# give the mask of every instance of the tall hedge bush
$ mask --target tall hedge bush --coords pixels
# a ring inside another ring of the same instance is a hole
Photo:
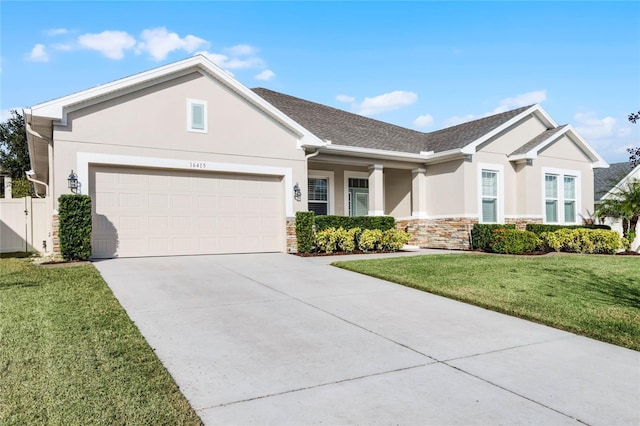
[[[347,216],[325,215],[320,215],[315,217],[315,226],[317,231],[324,230],[330,228],[340,228],[349,229],[353,228],[370,229],[377,229],[384,231],[395,228],[395,218],[391,216]]]
[[[91,199],[89,195],[71,194],[60,195],[58,200],[59,208],[59,239],[62,257],[66,260],[87,260],[91,255],[92,248],[91,243],[92,224],[91,219]]]
[[[315,215],[313,211],[301,211],[296,213],[295,225],[297,244],[297,251],[301,253],[308,253],[313,250],[314,242],[314,217]]]
[[[494,230],[499,229],[515,229],[515,224],[475,224],[472,229],[471,233],[472,243],[472,248],[478,250],[490,251],[490,243],[492,235]]]
[[[495,253],[508,254],[522,254],[535,252],[540,243],[540,241],[534,232],[503,228],[494,230],[489,243],[491,251]]]

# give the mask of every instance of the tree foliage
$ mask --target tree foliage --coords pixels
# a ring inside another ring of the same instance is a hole
[[[22,116],[17,110],[11,110],[11,116],[6,122],[0,123],[0,167],[14,179],[20,178],[24,178],[24,172],[30,169],[30,163],[24,121]]]
[[[603,200],[596,211],[596,215],[601,218],[608,217],[622,221],[623,236],[631,242],[635,239],[635,231],[637,224],[640,219],[640,179],[634,179],[616,188],[609,198]]]
[[[630,162],[634,167],[640,164],[640,147],[636,147],[634,148],[626,148],[630,155]],[[640,110],[636,113],[631,113],[628,117],[629,121],[635,124],[640,120]]]

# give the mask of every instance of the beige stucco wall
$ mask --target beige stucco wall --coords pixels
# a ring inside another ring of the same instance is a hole
[[[306,181],[306,170],[303,150],[297,148],[297,136],[266,114],[213,78],[195,72],[172,80],[69,113],[67,125],[54,127],[54,172],[52,190],[55,200],[60,194],[68,193],[67,178],[71,169],[78,170],[77,158],[79,153],[95,153],[137,157],[266,166],[291,169],[293,174],[293,182],[299,182],[303,188]],[[187,98],[207,101],[208,133],[196,133],[187,131]],[[293,201],[293,211],[306,210],[306,195],[304,190],[301,202]],[[291,196],[292,188],[285,188],[285,196]],[[89,182],[81,182],[87,193]]]
[[[397,218],[402,217],[407,217],[411,216],[412,207],[411,202],[411,196],[412,174],[410,170],[384,169],[385,199],[385,214],[393,216]]]
[[[532,115],[506,131],[490,139],[478,147],[477,152],[494,153],[505,155],[509,155],[517,149],[543,132],[548,129],[536,116]]]
[[[465,214],[465,195],[469,192],[470,188],[466,171],[468,168],[467,164],[462,160],[453,161],[430,165],[426,166],[426,189],[425,194],[427,198],[427,216],[459,216]]]

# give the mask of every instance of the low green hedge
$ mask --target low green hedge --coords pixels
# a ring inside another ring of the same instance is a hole
[[[541,245],[544,250],[549,251],[559,251],[579,253],[608,254],[614,254],[620,250],[628,246],[628,241],[620,236],[619,233],[611,230],[578,228],[569,229],[564,228],[553,232],[544,232],[540,234]]]
[[[330,228],[339,228],[350,229],[354,228],[367,229],[378,229],[384,231],[395,228],[395,218],[391,216],[348,216],[326,215],[315,216],[315,224],[316,232]]]
[[[540,243],[540,241],[534,232],[505,228],[493,230],[489,243],[490,251],[503,254],[522,254],[534,252],[536,251]]]
[[[478,250],[490,251],[490,241],[494,230],[503,229],[515,229],[515,224],[475,224],[472,229],[471,233],[472,243],[472,248]]]
[[[592,224],[582,225],[562,225],[540,224],[526,224],[526,230],[534,233],[538,235],[544,232],[554,232],[561,229],[596,229],[611,230],[611,227],[607,225]]]

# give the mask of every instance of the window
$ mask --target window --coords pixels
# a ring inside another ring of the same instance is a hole
[[[483,223],[498,223],[498,171],[492,170],[485,170],[483,169],[481,173],[482,201],[482,207],[481,211]]]
[[[572,176],[564,176],[564,222],[569,223],[576,222],[576,186],[575,184],[576,178]]]
[[[545,177],[545,212],[546,222],[558,222],[558,176],[554,175],[547,174]]]
[[[207,133],[207,102],[199,100],[188,99],[187,104],[187,130],[191,132]]]
[[[551,169],[547,169],[544,174],[544,215],[545,223],[577,223],[579,210],[579,173],[574,171],[570,171]]]
[[[328,179],[324,178],[308,177],[308,209],[318,215],[328,215]]]

